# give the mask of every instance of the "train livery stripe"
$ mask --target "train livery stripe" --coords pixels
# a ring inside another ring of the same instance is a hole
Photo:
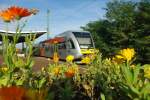
[[[95,53],[95,50],[93,49],[81,49],[81,53],[84,54],[91,54]]]

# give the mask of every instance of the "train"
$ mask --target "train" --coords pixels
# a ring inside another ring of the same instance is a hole
[[[81,59],[82,58],[87,55],[92,54],[96,53],[95,52],[95,46],[91,33],[86,31],[66,31],[62,33],[57,35],[53,38],[40,42],[36,47],[33,48],[35,48],[34,53],[34,55],[38,56],[49,57],[53,57],[53,55],[55,51],[55,46],[57,46],[57,51],[60,59],[65,60],[68,55],[70,55],[74,56],[74,59],[77,60]],[[52,42],[54,40],[56,40],[54,39],[61,40],[59,41],[54,45]]]

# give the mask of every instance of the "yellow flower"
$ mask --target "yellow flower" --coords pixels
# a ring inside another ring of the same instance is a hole
[[[114,56],[118,59],[124,59],[124,57],[120,55],[119,55]]]
[[[8,67],[2,67],[1,70],[3,72],[7,72],[8,71]]]
[[[60,68],[59,67],[55,67],[53,70],[54,74],[57,76],[58,76],[60,72]]]
[[[146,64],[148,65],[144,65],[144,77],[149,78],[150,80],[150,65]]]
[[[120,55],[116,55],[116,56],[112,58],[112,62],[116,64],[120,64],[124,62],[124,58]]]
[[[86,57],[82,59],[81,62],[85,64],[90,64],[91,63],[91,59],[88,57]]]
[[[104,64],[109,65],[113,64],[111,62],[111,58],[107,58],[103,60],[104,62]]]
[[[54,52],[53,59],[53,60],[56,64],[59,60],[58,53],[56,52]]]
[[[126,60],[129,61],[134,57],[135,53],[134,49],[126,48],[128,49],[124,49],[120,51],[121,56]]]
[[[67,63],[68,62],[72,62],[74,60],[74,56],[72,55],[68,55],[66,58]]]

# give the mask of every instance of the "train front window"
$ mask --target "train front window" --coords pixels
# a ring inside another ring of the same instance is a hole
[[[80,48],[93,48],[93,45],[92,40],[90,34],[91,33],[83,32],[73,32],[73,33],[75,36],[80,46]]]
[[[68,48],[71,49],[75,49],[75,47],[72,39],[69,39],[68,42]]]

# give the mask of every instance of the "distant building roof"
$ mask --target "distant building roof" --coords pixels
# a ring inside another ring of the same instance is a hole
[[[25,37],[30,35],[33,36],[35,35],[35,38],[37,38],[46,33],[46,31],[36,31],[32,32],[21,32],[21,36],[19,38],[17,42],[20,43],[21,42],[25,42]],[[8,38],[10,41],[13,41],[13,37],[16,32],[8,31]],[[0,30],[0,41],[2,41],[2,35],[4,35],[5,34],[6,36],[7,32],[3,30]]]

